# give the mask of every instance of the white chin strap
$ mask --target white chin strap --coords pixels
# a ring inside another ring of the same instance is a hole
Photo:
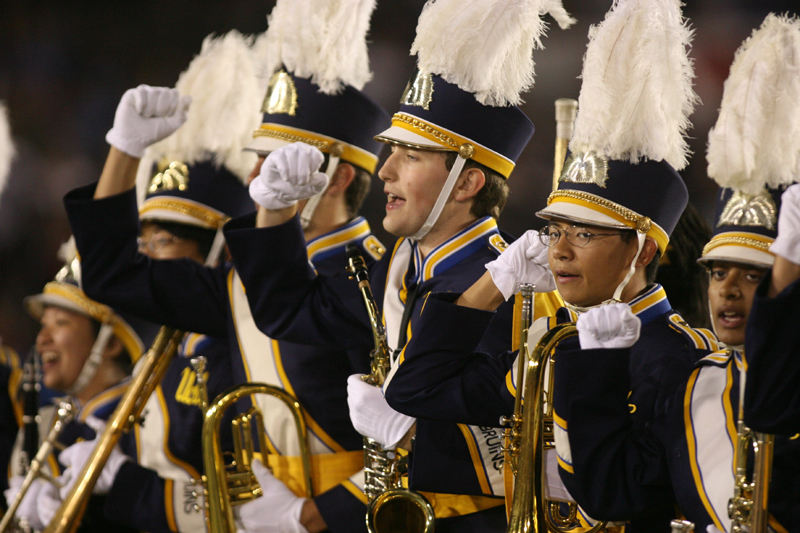
[[[113,333],[112,325],[104,322],[101,326],[95,341],[91,349],[90,354],[73,385],[64,391],[73,396],[84,389],[94,377],[98,368],[103,360],[103,353]]]
[[[411,238],[418,241],[428,234],[437,221],[444,207],[447,202],[459,176],[468,158],[464,158],[460,152],[435,203],[426,221],[422,226]]]
[[[329,177],[328,184],[324,189],[310,198],[309,198],[300,215],[300,220],[302,229],[307,229],[320,200],[325,193],[331,181],[340,161],[340,156],[329,154],[329,161],[325,173]]]
[[[224,234],[222,229],[224,222],[217,228],[215,236],[208,254],[204,263],[205,266],[214,267],[218,262],[225,244]]]
[[[636,233],[638,241],[638,249],[623,280],[617,287],[611,299],[606,300],[597,305],[584,307],[575,305],[565,302],[565,306],[569,309],[579,314],[593,308],[599,307],[613,303],[621,303],[621,295],[627,285],[635,272],[635,265],[643,249],[646,238],[646,234],[638,231]]]

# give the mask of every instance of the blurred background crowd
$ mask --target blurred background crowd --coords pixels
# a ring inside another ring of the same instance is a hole
[[[116,106],[124,91],[139,84],[172,86],[197,52],[205,35],[236,29],[253,34],[265,31],[274,0],[142,0],[134,2],[106,2],[42,0],[13,0],[0,9],[0,98],[7,106],[17,153],[5,192],[0,199],[0,334],[4,343],[24,353],[33,342],[38,326],[22,309],[21,299],[42,289],[60,267],[55,251],[70,235],[61,200],[66,191],[98,179],[108,148],[104,138],[112,123]],[[564,0],[564,5],[579,22],[566,32],[553,25],[543,43],[546,49],[534,51],[537,81],[522,107],[537,129],[510,180],[511,196],[501,219],[501,228],[515,236],[541,223],[532,214],[543,206],[551,187],[555,128],[554,101],[559,97],[578,98],[579,77],[589,26],[598,23],[611,6],[612,0]],[[710,223],[717,186],[706,177],[705,147],[708,131],[715,122],[725,80],[736,48],[769,12],[798,12],[796,0],[689,0],[684,11],[696,33],[691,54],[695,62],[695,89],[702,101],[691,117],[694,127],[690,132],[693,157],[684,174],[692,201]],[[415,62],[408,54],[423,0],[380,0],[372,20],[370,55],[374,78],[364,90],[391,113],[397,109],[399,98]],[[386,242],[391,242],[380,225],[386,199],[377,178],[363,210],[375,233]]]

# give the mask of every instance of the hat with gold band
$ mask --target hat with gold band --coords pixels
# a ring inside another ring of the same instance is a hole
[[[137,184],[140,201],[140,218],[144,220],[162,220],[216,230],[229,218],[245,214],[254,209],[244,182],[256,163],[255,155],[243,150],[249,139],[249,133],[258,123],[258,108],[261,94],[252,44],[253,40],[234,30],[220,37],[209,36],[204,39],[200,52],[180,75],[175,87],[184,95],[193,97],[186,123],[169,137],[148,147],[139,168]]]
[[[263,116],[261,127],[254,131],[252,140],[245,149],[261,153],[267,153],[294,142],[304,142],[320,149],[323,153],[332,154],[371,173],[375,172],[382,145],[372,137],[389,123],[388,113],[361,91],[349,85],[344,87],[336,94],[326,94],[308,78],[300,78],[282,69],[272,76],[262,110]]]
[[[264,35],[257,40],[256,45],[268,87],[261,108],[263,115],[261,127],[255,131],[247,149],[265,154],[293,142],[305,142],[330,155],[328,169],[334,169],[340,159],[374,173],[382,146],[373,140],[373,136],[389,124],[387,112],[361,91],[371,77],[366,37],[371,16],[376,4],[374,0],[351,2],[331,2],[327,0],[278,0],[268,18],[269,26]]]
[[[593,154],[574,155],[569,153],[557,188],[548,198],[548,206],[536,215],[546,219],[559,218],[578,224],[636,230],[654,239],[661,253],[665,251],[672,233],[688,201],[688,191],[682,179],[666,161],[644,161],[634,164],[626,161],[608,160]],[[647,186],[639,186],[642,176],[646,176]]]
[[[677,171],[686,165],[688,153],[685,132],[690,125],[688,118],[698,98],[692,90],[693,72],[688,50],[692,35],[681,13],[681,3],[677,0],[618,0],[598,26],[592,28],[584,61],[577,117],[566,160],[556,190],[549,197],[547,207],[536,214],[543,218],[560,218],[583,224],[636,230],[640,236],[653,238],[662,254],[688,200],[688,191]],[[640,250],[645,240],[640,238]]]
[[[375,137],[378,141],[421,149],[459,152],[469,146],[467,157],[490,168],[507,179],[511,173],[517,160],[534,133],[534,126],[528,117],[516,106],[495,107],[484,105],[477,101],[474,94],[463,90],[439,76],[417,71],[410,81],[401,98],[401,108],[392,118],[392,126]]]
[[[31,316],[38,320],[42,317],[45,307],[52,306],[63,308],[76,312],[91,318],[103,324],[110,324],[114,335],[120,340],[134,363],[140,358],[144,351],[144,346],[135,330],[109,307],[88,298],[79,287],[69,282],[54,281],[46,284],[42,293],[25,298],[24,303],[26,309]]]
[[[708,175],[720,185],[713,235],[698,262],[729,261],[769,268],[774,264],[774,256],[768,249],[777,236],[777,225],[782,191],[796,179],[796,170],[800,165],[800,152],[797,148],[800,141],[800,79],[798,75],[800,60],[796,53],[800,46],[800,23],[799,19],[769,14],[764,21],[738,49],[725,84],[718,120],[710,132],[707,154]]]
[[[763,190],[760,194],[753,195],[727,188],[721,188],[717,200],[717,209],[713,236],[703,249],[702,257],[697,260],[701,263],[716,261],[728,261],[753,265],[765,268],[771,267],[774,262],[774,256],[769,250],[769,246],[777,236],[777,223],[782,189]]]

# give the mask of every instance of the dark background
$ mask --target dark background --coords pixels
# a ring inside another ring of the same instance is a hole
[[[0,332],[4,343],[25,352],[35,336],[37,325],[22,309],[21,298],[40,291],[60,267],[55,251],[70,233],[60,199],[69,189],[97,180],[108,148],[103,138],[111,125],[118,100],[126,89],[142,84],[173,86],[207,34],[237,29],[244,33],[262,33],[274,1],[227,1],[154,0],[137,2],[105,2],[18,0],[4,3],[0,18],[0,99],[7,104],[18,153],[0,203]],[[532,213],[543,206],[551,185],[555,123],[553,101],[560,97],[578,98],[582,58],[586,47],[588,27],[601,21],[612,1],[564,0],[565,6],[579,21],[571,30],[561,31],[554,23],[544,41],[545,50],[535,51],[537,81],[522,107],[538,128],[510,180],[512,195],[501,220],[501,227],[515,235],[539,224]],[[692,51],[696,72],[695,89],[702,101],[691,118],[695,128],[689,132],[694,156],[684,173],[692,201],[711,221],[716,185],[706,177],[705,149],[707,132],[715,122],[723,85],[736,48],[770,11],[781,13],[798,5],[786,1],[707,0],[688,2],[684,12],[697,32]],[[379,0],[372,22],[370,55],[374,78],[364,89],[390,112],[397,110],[399,97],[415,62],[408,54],[423,0]],[[385,200],[377,178],[364,211],[379,237],[390,243],[380,225]]]

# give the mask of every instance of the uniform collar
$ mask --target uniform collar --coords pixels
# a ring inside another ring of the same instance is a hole
[[[492,217],[487,216],[480,219],[437,246],[422,260],[419,252],[417,243],[409,241],[413,249],[414,273],[415,283],[421,283],[427,281],[452,267],[482,247],[486,246],[486,236],[499,233],[496,220]]]
[[[698,363],[698,365],[711,365],[724,367],[733,362],[739,372],[746,372],[747,364],[744,354],[739,350],[728,347],[710,354],[702,358]]]
[[[76,420],[84,424],[90,415],[105,421],[112,412],[113,412],[122,396],[127,389],[130,382],[129,376],[117,384],[96,395],[79,408]]]
[[[653,284],[643,293],[634,298],[629,304],[631,310],[640,320],[643,326],[658,317],[671,310],[671,305],[668,300],[666,293],[662,286],[658,284]],[[559,310],[563,319],[574,322],[578,319],[579,313],[572,309],[564,307]]]
[[[358,216],[347,224],[330,232],[314,238],[307,243],[307,252],[309,260],[312,262],[329,256],[344,252],[345,247],[349,244],[363,239],[370,235],[371,231],[369,225],[364,217]]]

